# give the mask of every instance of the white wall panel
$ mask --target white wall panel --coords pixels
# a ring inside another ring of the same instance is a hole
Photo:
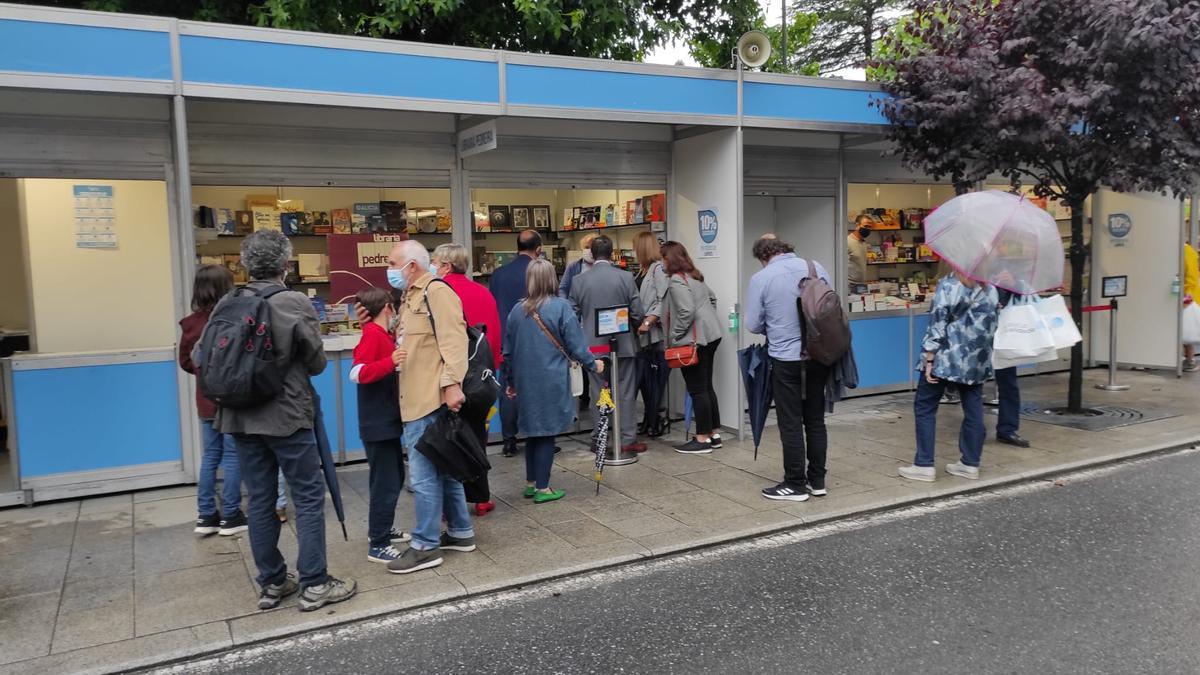
[[[727,129],[674,141],[674,195],[670,210],[670,236],[686,246],[717,297],[719,316],[724,320],[730,305],[741,302],[740,287],[744,243],[741,212],[742,198],[741,133],[736,129]],[[742,395],[737,360],[738,341],[727,333],[717,353],[714,371],[714,388],[717,392],[724,426],[741,429]],[[718,232],[715,241],[717,258],[702,258],[697,211],[714,207],[718,213]]]

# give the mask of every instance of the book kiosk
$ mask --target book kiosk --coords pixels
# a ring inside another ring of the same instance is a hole
[[[195,482],[201,453],[193,380],[177,366],[178,321],[189,313],[192,281],[198,264],[226,264],[242,279],[237,253],[243,236],[257,228],[280,229],[293,238],[289,284],[310,297],[322,321],[330,367],[314,380],[340,462],[361,457],[353,386],[346,377],[357,334],[345,302],[364,284],[383,286],[386,254],[396,240],[415,238],[429,249],[451,240],[469,247],[479,282],[515,252],[515,234],[529,226],[542,232],[545,250],[560,271],[581,253],[579,239],[595,230],[613,237],[619,263],[635,270],[630,241],[643,230],[684,243],[730,317],[731,332],[717,353],[713,377],[723,410],[743,409],[736,350],[755,338],[737,326],[747,282],[760,265],[749,256],[755,238],[771,230],[829,266],[851,308],[863,393],[906,390],[924,317],[920,303],[937,268],[920,250],[918,218],[953,192],[881,155],[883,119],[871,101],[882,94],[873,84],[735,70],[703,69],[517,53],[0,3],[0,127],[0,506]],[[1148,329],[1177,343],[1178,312],[1168,311],[1172,264],[1129,270],[1131,250],[1169,259],[1183,239],[1173,228],[1143,226],[1178,211],[1175,199],[1102,199],[1106,209],[1133,219],[1133,234],[1098,257],[1104,276],[1128,274],[1130,297],[1121,310],[1143,312],[1120,329]],[[867,289],[847,288],[845,259],[850,217],[865,210],[878,222]],[[667,401],[681,411],[682,388],[676,374]],[[1120,361],[1153,363],[1147,352]],[[740,433],[740,414],[726,421]]]

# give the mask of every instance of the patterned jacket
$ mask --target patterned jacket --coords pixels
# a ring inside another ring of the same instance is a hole
[[[933,375],[937,378],[968,385],[981,384],[992,376],[992,347],[998,319],[998,295],[995,287],[981,283],[970,289],[952,274],[939,281],[930,312],[930,322],[922,341],[922,352],[934,354]],[[924,357],[918,361],[917,370],[923,370]]]

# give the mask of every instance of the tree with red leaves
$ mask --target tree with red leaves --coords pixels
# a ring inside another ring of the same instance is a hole
[[[1036,194],[1057,199],[1071,207],[1070,278],[1071,312],[1080,326],[1085,252],[1083,241],[1083,204],[1097,189],[1190,193],[1200,170],[1200,129],[1195,123],[1200,100],[1200,1],[1182,0],[916,0],[913,15],[888,36],[873,67],[889,96],[877,102],[890,124],[889,135],[906,166],[952,181],[961,191],[996,174],[1032,186]],[[1072,349],[1068,410],[1082,412],[1082,343]]]

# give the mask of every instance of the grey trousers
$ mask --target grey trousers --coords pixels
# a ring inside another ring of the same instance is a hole
[[[620,414],[621,436],[622,447],[635,442],[637,429],[636,414],[637,380],[637,362],[635,357],[620,357],[618,368],[617,394],[620,398],[613,397],[617,407],[615,414]],[[589,371],[593,424],[598,420],[598,410],[595,406],[603,381],[607,381],[612,374],[606,369],[602,376]]]

